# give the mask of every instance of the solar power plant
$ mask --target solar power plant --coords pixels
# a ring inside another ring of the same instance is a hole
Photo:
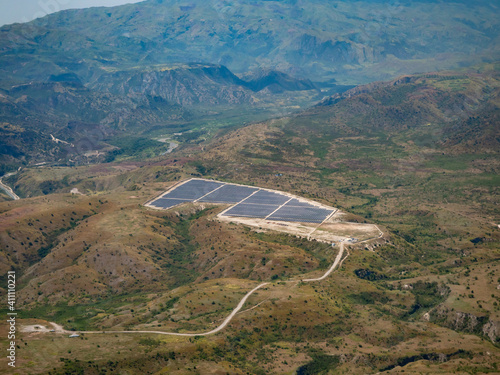
[[[246,200],[245,203],[241,203],[234,206],[224,213],[224,216],[236,216],[245,217],[260,218],[264,218],[270,214],[277,209],[280,205],[270,205],[250,204],[246,204]]]
[[[277,193],[261,190],[254,194],[244,201],[245,204],[252,204],[271,205],[275,205],[279,206],[290,200],[290,197],[285,196]]]
[[[179,199],[160,198],[151,203],[154,207],[160,208],[167,209],[182,203],[189,201],[190,200],[180,199]]]
[[[197,180],[191,180],[177,187],[162,197],[163,198],[169,198],[184,199],[187,201],[192,201],[200,198],[216,189],[225,184],[218,182],[213,181]]]
[[[258,218],[279,221],[314,223],[322,223],[334,210],[322,208],[279,193],[246,186],[242,186],[207,180],[198,180],[194,179],[178,186],[163,196],[153,201],[151,205],[158,208],[167,209],[183,203],[197,201],[204,202],[237,204],[224,212],[223,216]]]
[[[226,203],[237,203],[244,199],[259,189],[255,188],[248,187],[228,184],[218,189],[207,195],[199,200],[201,202]]]
[[[266,218],[270,220],[283,221],[300,222],[317,223],[321,223],[334,211],[327,209],[319,208],[311,205],[310,207],[298,207],[285,205],[271,215]]]

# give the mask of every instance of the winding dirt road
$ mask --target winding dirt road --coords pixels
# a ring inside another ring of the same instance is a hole
[[[76,332],[63,330],[62,327],[58,326],[56,332],[59,333],[74,333],[97,334],[109,334],[126,333],[155,334],[177,336],[188,336],[186,337],[205,336],[210,335],[218,332],[225,328],[239,311],[240,311],[247,300],[251,295],[261,288],[269,284],[268,281],[259,285],[247,293],[229,315],[219,326],[212,330],[200,333],[180,333],[174,332],[152,331],[143,330],[131,331],[80,331]],[[298,280],[290,280],[285,282],[288,283],[300,281],[305,282],[314,282],[323,280],[329,276],[334,270],[345,258],[342,259],[344,251],[344,243],[341,242],[339,251],[331,267],[327,270],[323,276],[317,278]],[[33,332],[33,330],[26,329],[24,331]],[[50,324],[55,325],[55,322]]]
[[[319,277],[320,278],[307,279],[301,280],[304,282],[309,282],[320,281],[328,277],[334,270],[337,266],[341,260],[343,255],[344,249],[344,244],[342,241],[340,244],[340,248],[339,252],[332,265],[323,276]]]
[[[216,328],[210,331],[201,333],[179,333],[173,332],[151,331],[146,331],[142,330],[134,331],[81,331],[78,333],[87,333],[85,334],[94,333],[150,333],[166,335],[183,336],[193,337],[196,336],[205,336],[213,334],[218,332],[226,327],[227,325],[239,311],[243,306],[248,298],[256,291],[264,286],[270,284],[266,282],[259,285],[246,294],[239,303],[235,309],[231,313],[224,321],[223,323]]]
[[[201,333],[179,333],[173,332],[151,331],[137,330],[139,331],[84,331],[79,333],[150,333],[166,335],[183,336],[193,337],[196,336],[207,336],[218,332],[225,328],[240,310],[251,295],[259,289],[269,284],[268,281],[259,285],[247,293],[227,318],[223,322],[223,323],[216,328],[210,331]],[[303,282],[309,282],[320,281],[328,277],[340,263],[342,259],[344,251],[344,243],[341,242],[339,252],[336,257],[332,266],[328,269],[324,275],[318,278],[300,280]],[[293,281],[291,280],[286,283],[295,282],[298,280]]]

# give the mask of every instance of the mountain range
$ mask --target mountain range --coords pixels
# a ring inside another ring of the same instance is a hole
[[[0,46],[2,80],[43,80],[51,74],[74,72],[87,84],[96,80],[109,69],[126,69],[139,66],[179,63],[207,63],[224,65],[237,74],[263,68],[282,71],[298,77],[323,80],[333,78],[344,84],[356,84],[391,78],[403,74],[454,67],[483,59],[498,57],[499,25],[496,6],[493,2],[461,0],[447,1],[352,1],[296,0],[255,2],[247,0],[219,1],[150,0],[139,3],[110,8],[97,8],[63,11],[27,23],[3,26],[0,30],[2,36]]]
[[[500,340],[499,255],[500,118],[499,7],[495,1],[442,0],[309,0],[255,1],[245,0],[152,0],[116,7],[64,11],[26,23],[0,27],[0,181],[22,198],[14,201],[0,190],[0,295],[7,297],[8,271],[15,272],[18,327],[32,325],[32,332],[16,332],[19,374],[266,374],[407,373],[417,374],[498,373]],[[168,210],[155,210],[145,204],[182,180],[201,178],[284,191],[336,209],[334,222],[310,228],[301,223],[267,222],[252,226],[217,217],[227,206],[204,202],[182,203]],[[159,336],[149,331],[204,333],[220,325],[239,303],[242,308],[221,331],[205,336]],[[81,333],[79,338],[38,328],[51,322]],[[334,243],[311,240],[311,234],[323,228],[338,237]],[[0,334],[0,342],[7,344],[7,335]],[[246,300],[242,297],[261,284]],[[142,330],[149,333],[112,332]],[[9,330],[4,320],[0,332]],[[338,266],[325,273],[335,260]]]
[[[111,8],[95,8],[63,11],[23,24],[6,25],[0,28],[0,106],[1,126],[0,157],[3,171],[40,163],[82,163],[109,160],[105,154],[118,149],[122,156],[158,154],[162,146],[153,139],[189,132],[190,142],[197,142],[212,137],[218,129],[296,112],[361,83],[394,78],[403,74],[470,65],[498,57],[500,28],[495,6],[492,2],[450,1],[306,1],[207,1],[150,0]],[[126,151],[117,137],[124,138],[131,147]],[[53,137],[65,142],[53,142]],[[86,146],[66,147],[70,144]]]

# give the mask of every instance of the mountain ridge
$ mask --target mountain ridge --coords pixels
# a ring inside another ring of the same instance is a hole
[[[256,3],[240,0],[229,5],[213,1],[209,2],[193,1],[187,7],[184,2],[171,0],[162,2],[149,1],[117,7],[62,11],[28,23],[3,26],[0,30],[3,37],[0,42],[3,70],[22,80],[37,79],[37,74],[61,73],[72,71],[89,81],[103,67],[112,66],[124,68],[139,64],[144,65],[191,62],[223,64],[237,74],[261,68],[269,68],[304,78],[324,80],[332,77],[358,84],[392,77],[421,70],[433,71],[438,66],[448,68],[483,58],[481,54],[497,55],[500,30],[496,9],[488,2],[474,2],[474,14],[469,11],[470,1],[441,2],[437,13],[435,1],[386,3],[367,1],[330,3],[321,0]],[[20,69],[12,52],[26,59],[27,65]],[[36,68],[30,50],[42,58]],[[447,25],[447,34],[439,33],[437,25]],[[71,59],[64,55],[71,53]]]
[[[2,146],[0,154],[4,163],[14,163],[11,168],[20,163],[30,163],[34,160],[49,162],[59,161],[64,164],[68,159],[92,162],[103,161],[102,157],[98,159],[83,159],[77,148],[69,148],[60,144],[53,144],[49,134],[73,143],[87,143],[84,153],[109,148],[105,142],[115,136],[148,134],[155,128],[163,128],[164,133],[180,133],[193,129],[191,123],[203,119],[211,112],[213,117],[224,118],[224,113],[239,107],[250,111],[266,113],[274,110],[273,101],[281,96],[287,100],[293,101],[305,95],[307,104],[320,94],[315,85],[309,81],[295,79],[283,73],[269,72],[267,76],[258,81],[240,79],[224,66],[209,64],[178,64],[135,68],[126,71],[118,70],[110,71],[100,75],[99,80],[84,84],[76,73],[51,74],[45,81],[33,81],[1,89],[0,112],[5,129],[0,131],[5,135],[0,142]],[[29,133],[18,133],[22,129],[29,129],[39,135],[25,138]],[[273,90],[264,90],[272,84]],[[96,128],[100,136],[95,137]],[[4,131],[9,126],[12,131]]]

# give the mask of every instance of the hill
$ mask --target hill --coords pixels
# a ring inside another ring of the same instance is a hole
[[[498,292],[500,231],[498,225],[498,92],[500,88],[497,64],[467,70],[405,76],[392,81],[372,83],[331,97],[309,111],[224,132],[211,141],[146,161],[118,162],[73,168],[49,166],[25,169],[5,180],[24,200],[0,203],[3,270],[15,269],[19,278],[18,301],[25,323],[42,324],[53,320],[69,329],[116,330],[131,329],[201,332],[223,320],[244,294],[263,281],[272,282],[250,298],[243,309],[222,333],[206,337],[160,337],[149,335],[85,335],[71,342],[67,337],[28,333],[21,337],[28,343],[20,356],[20,373],[34,373],[30,360],[37,359],[38,371],[98,373],[104,369],[135,373],[162,371],[173,373],[207,373],[215,371],[237,374],[345,372],[356,374],[379,372],[440,373],[497,372],[500,314]],[[344,210],[348,221],[376,223],[386,234],[376,241],[349,246],[349,256],[329,278],[317,283],[280,284],[284,280],[328,268],[336,254],[330,245],[212,219],[223,207],[185,205],[170,211],[152,211],[141,205],[179,180],[194,176],[204,176],[291,192]],[[68,193],[73,188],[86,195]]]
[[[261,120],[272,116],[278,111],[293,111],[320,98],[318,88],[309,81],[295,79],[283,73],[269,72],[267,77],[273,78],[244,81],[233,74],[225,67],[205,64],[185,64],[132,69],[124,71],[112,71],[100,76],[98,80],[84,85],[75,73],[52,75],[45,81],[34,81],[5,89],[0,91],[0,113],[2,117],[0,149],[0,158],[3,166],[0,172],[15,169],[21,165],[45,163],[57,163],[61,165],[70,165],[111,160],[116,152],[135,158],[157,155],[165,151],[165,146],[155,139],[189,131],[194,133],[186,137],[176,137],[179,143],[210,137],[210,129],[238,124],[242,121]],[[54,137],[63,142],[54,142]]]
[[[377,1],[268,1],[257,3],[245,0],[228,3],[171,0],[165,1],[151,0],[112,8],[97,8],[63,11],[23,24],[6,25],[0,28],[0,105],[2,139],[0,145],[1,174],[22,166],[49,163],[68,165],[149,157],[170,150],[157,139],[168,140],[181,145],[204,142],[222,129],[290,114],[318,102],[326,96],[342,92],[358,84],[375,80],[390,79],[403,74],[464,66],[498,57],[498,9],[489,1],[402,1],[389,4]]]

